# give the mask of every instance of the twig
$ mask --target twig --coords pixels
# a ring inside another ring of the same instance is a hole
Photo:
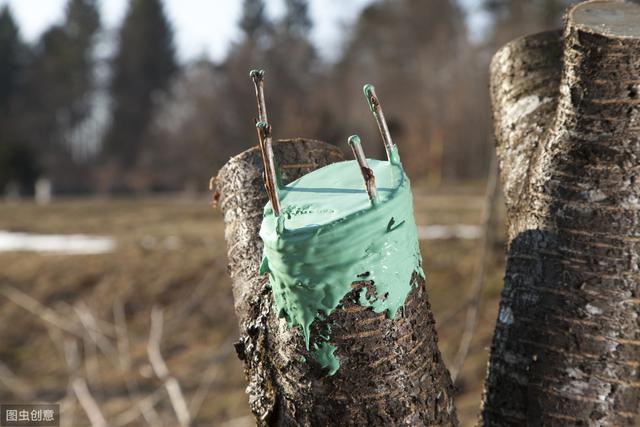
[[[60,402],[60,423],[61,427],[73,427],[75,419],[76,405],[77,398],[75,396],[72,385],[73,380],[73,376],[69,375],[65,396]],[[48,324],[45,325],[48,334],[54,346],[62,359],[63,363],[67,363],[67,359],[65,347],[65,336],[63,331]]]
[[[212,357],[208,361],[208,365],[209,369],[205,372],[204,376],[197,390],[191,400],[189,406],[190,412],[195,419],[197,415],[208,394],[213,382],[218,376],[223,368],[218,364],[227,358],[227,357],[231,352],[233,339],[228,339],[223,343]]]
[[[388,160],[392,160],[392,155],[394,144],[391,137],[386,120],[382,111],[380,102],[375,92],[375,87],[371,84],[365,84],[363,88],[364,95],[375,118],[387,153]]]
[[[108,357],[113,361],[111,362],[118,360],[118,353],[113,345],[102,332],[97,320],[87,305],[81,302],[75,305],[74,309],[90,340]]]
[[[79,332],[74,323],[68,321],[60,316],[53,310],[45,306],[30,296],[19,290],[10,286],[0,287],[0,293],[8,299],[20,307],[28,311],[48,324],[56,328],[71,334],[81,339],[83,335]]]
[[[437,324],[439,328],[443,328],[460,313],[466,309],[469,305],[473,303],[473,296],[464,301],[463,303],[450,308],[442,314],[438,316]]]
[[[271,126],[266,122],[259,121],[256,125],[264,167],[264,176],[265,186],[274,211],[275,215],[279,217],[281,209],[278,192],[277,175],[276,177],[274,156],[272,147]]]
[[[117,339],[118,359],[121,372],[125,373],[127,391],[131,400],[135,402],[136,407],[147,423],[152,426],[161,424],[159,416],[153,405],[138,397],[139,391],[139,385],[134,375],[128,374],[132,365],[130,354],[130,348],[128,330],[126,323],[126,318],[123,301],[118,300],[113,307],[115,329]]]
[[[378,197],[375,180],[375,176],[371,168],[369,168],[368,163],[361,145],[361,141],[358,135],[353,135],[349,137],[348,142],[352,150],[356,160],[359,166],[365,182],[366,190],[373,205],[375,205],[378,201]]]
[[[15,375],[4,363],[0,362],[0,383],[4,384],[7,390],[8,390],[16,396],[23,401],[27,401],[31,400],[34,395],[33,389],[27,384]]]
[[[157,414],[154,408],[156,404],[162,400],[165,394],[164,386],[157,389],[150,395],[140,400],[139,405],[133,407],[121,413],[115,417],[113,424],[114,427],[121,427],[129,424],[136,420],[142,412],[141,411],[141,407],[147,407],[152,409]],[[162,425],[158,417],[158,422],[149,424],[153,426]]]
[[[498,169],[496,157],[494,155],[492,158],[486,190],[485,203],[483,211],[483,228],[484,230],[472,285],[471,290],[472,295],[466,318],[465,326],[454,362],[450,371],[452,381],[455,383],[468,355],[472,339],[476,329],[480,307],[482,303],[483,290],[486,276],[486,269],[491,253],[491,246],[494,240],[494,228],[495,206],[499,190],[498,181]]]
[[[93,319],[93,324],[87,324],[93,331],[98,333],[107,339],[107,340],[116,338],[115,332],[115,328],[113,324],[109,322],[96,317],[92,315]],[[75,311],[75,307],[65,302],[61,301],[58,304],[61,309],[66,309],[70,311]],[[92,313],[90,309],[89,311],[90,315]]]
[[[93,397],[85,380],[81,374],[80,360],[77,343],[76,339],[67,339],[65,342],[65,354],[71,377],[71,386],[78,401],[84,410],[90,422],[93,427],[105,427],[108,425],[98,405]]]
[[[180,304],[177,310],[172,313],[171,317],[167,316],[164,326],[164,332],[169,335],[176,329],[183,326],[182,321],[188,316],[192,315],[195,310],[205,301],[206,292],[212,289],[214,275],[218,270],[215,268],[210,268],[200,280],[186,300],[186,301]],[[216,267],[222,268],[223,263],[219,263]]]
[[[70,377],[67,387],[66,391],[65,396],[60,402],[60,427],[73,427],[74,423],[75,414],[76,406],[76,399],[73,391],[71,378]]]
[[[261,69],[255,69],[250,71],[250,76],[254,84],[258,109],[258,120],[256,124],[261,152],[263,161],[265,186],[270,200],[276,216],[280,215],[280,204],[278,196],[278,182],[276,174],[276,169],[271,136],[271,127],[268,123],[268,119],[264,94],[264,78],[265,72]]]
[[[151,326],[149,339],[147,349],[150,362],[154,372],[159,379],[163,381],[171,403],[181,427],[185,427],[191,425],[191,417],[179,383],[170,373],[160,351],[160,344],[162,336],[163,320],[163,310],[157,307],[153,307],[151,314]]]
[[[255,89],[258,109],[258,120],[262,122],[268,123],[268,119],[266,110],[266,106],[264,94],[264,78],[265,72],[261,69],[255,69],[250,71],[250,76],[253,81]]]
[[[84,369],[84,376],[89,384],[92,384],[93,392],[97,397],[99,399],[104,396],[104,389],[102,380],[100,376],[101,369],[100,368],[100,359],[98,356],[98,350],[95,341],[87,335],[83,339],[83,357],[84,361],[83,365]]]
[[[250,416],[242,416],[225,421],[220,424],[219,427],[239,427],[250,426],[254,424],[255,422],[254,418]]]

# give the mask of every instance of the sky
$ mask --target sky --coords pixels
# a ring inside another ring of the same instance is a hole
[[[204,53],[213,60],[219,60],[223,58],[230,43],[239,37],[237,25],[241,13],[242,0],[164,0],[165,8],[174,28],[179,57],[182,61],[202,57]],[[311,0],[310,5],[310,14],[314,22],[314,26],[311,36],[324,56],[330,57],[338,51],[340,44],[341,27],[350,23],[370,0]],[[19,24],[23,37],[29,41],[33,41],[51,24],[61,22],[67,0],[0,0],[0,6],[9,5]],[[128,0],[100,0],[103,23],[107,29],[116,29],[123,18]],[[284,11],[282,0],[266,0],[269,15],[276,17]]]
[[[174,28],[176,42],[179,58],[183,61],[199,58],[205,55],[214,60],[222,60],[230,43],[239,38],[238,22],[241,12],[242,0],[164,0],[167,13]],[[310,15],[314,23],[311,37],[324,57],[330,59],[336,56],[340,48],[342,29],[353,22],[363,7],[373,0],[310,0]],[[23,37],[29,41],[34,41],[51,24],[61,22],[67,0],[0,0],[0,6],[9,4],[19,24]],[[128,0],[101,0],[102,17],[105,28],[115,30],[123,18]],[[478,0],[459,0],[469,13],[472,34],[479,34],[486,24],[484,17],[477,8]],[[266,0],[267,10],[272,17],[280,16],[284,9],[282,0]]]

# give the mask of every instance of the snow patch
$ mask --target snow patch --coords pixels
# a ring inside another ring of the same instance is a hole
[[[440,225],[418,226],[417,231],[419,240],[432,240],[455,239],[476,239],[481,237],[482,233],[482,227],[476,225],[458,224],[454,224],[452,225]]]
[[[32,252],[55,253],[69,255],[83,255],[102,254],[112,252],[116,246],[115,240],[111,237],[99,236],[92,236],[80,234],[64,235],[46,235],[17,232],[0,231],[0,252],[8,252],[27,251]]]

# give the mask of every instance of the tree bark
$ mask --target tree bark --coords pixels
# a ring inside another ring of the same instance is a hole
[[[305,348],[304,341],[298,329],[288,329],[285,319],[277,318],[267,276],[260,276],[258,272],[262,254],[262,243],[258,235],[264,205],[267,199],[262,180],[262,163],[256,147],[230,159],[217,176],[217,191],[225,222],[225,235],[229,250],[229,270],[232,278],[236,312],[240,328],[240,340],[236,345],[238,356],[243,360],[248,381],[249,403],[259,425],[285,426],[312,425],[457,425],[452,394],[452,384],[437,347],[437,337],[423,279],[415,273],[412,280],[419,282],[407,299],[404,309],[399,311],[393,320],[357,304],[359,290],[366,287],[374,291],[371,282],[357,282],[338,308],[323,322],[318,321],[312,326],[317,334],[332,325],[330,342],[338,347],[337,353],[342,365],[335,375],[328,377]],[[300,139],[277,142],[273,147],[285,184],[314,169],[342,159],[342,153],[333,146],[321,142]]]
[[[518,39],[498,51],[491,64],[491,91],[497,147],[508,213],[508,235],[507,268],[486,383],[481,421],[488,426],[527,425],[571,425],[606,426],[633,425],[640,408],[640,317],[639,261],[640,211],[640,97],[640,6],[616,1],[589,1],[573,7],[566,13],[564,33],[544,33]]]

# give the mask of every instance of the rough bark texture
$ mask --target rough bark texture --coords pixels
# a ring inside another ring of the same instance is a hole
[[[354,282],[353,290],[325,322],[315,322],[313,328],[317,334],[333,323],[330,342],[338,347],[337,353],[342,365],[334,376],[327,376],[305,348],[301,333],[288,328],[284,319],[277,318],[267,278],[259,276],[258,271],[262,253],[262,243],[258,236],[263,207],[267,200],[262,182],[262,165],[258,150],[254,148],[231,159],[217,177],[219,201],[224,214],[229,255],[229,270],[232,278],[236,312],[239,320],[241,337],[236,347],[239,356],[244,362],[249,385],[247,389],[251,408],[259,425],[289,426],[298,425],[457,425],[453,402],[451,382],[437,347],[437,336],[423,281],[417,274],[411,279],[418,282],[409,296],[404,310],[399,311],[394,321],[356,304],[358,292],[364,286],[373,292],[370,282]],[[274,144],[276,158],[286,183],[316,168],[341,159],[342,155],[337,148],[321,142],[305,140],[288,140]]]
[[[481,418],[485,426],[528,425],[562,426],[567,425],[602,426],[633,425],[640,408],[640,330],[639,326],[640,292],[638,285],[640,274],[640,97],[640,33],[623,29],[640,28],[640,6],[620,2],[592,1],[575,6],[567,12],[564,34],[544,33],[516,40],[497,53],[492,63],[491,89],[498,152],[507,205],[509,242],[504,287],[493,343]],[[596,25],[598,19],[615,20],[619,17],[621,25]]]

